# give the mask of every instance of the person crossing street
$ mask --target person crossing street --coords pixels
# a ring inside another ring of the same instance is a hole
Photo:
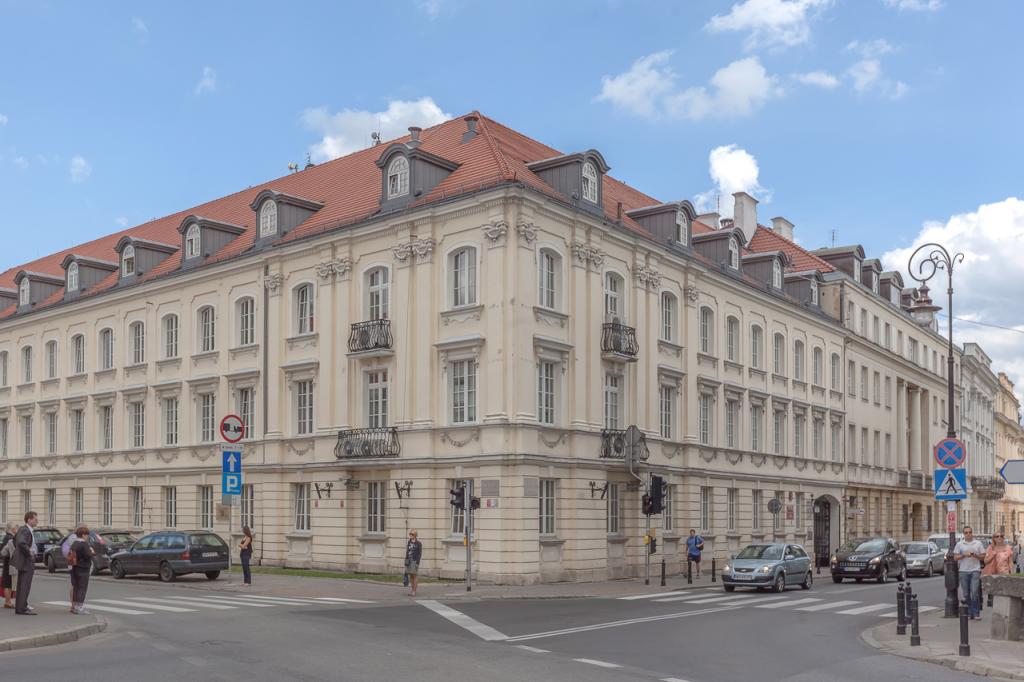
[[[974,537],[972,526],[964,526],[963,531],[964,538],[954,546],[954,558],[958,563],[960,590],[960,597],[967,601],[969,615],[972,620],[980,620],[981,600],[981,586],[980,582],[981,568],[981,562],[985,555],[984,545]]]

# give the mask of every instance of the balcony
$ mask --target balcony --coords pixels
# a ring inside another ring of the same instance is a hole
[[[971,488],[973,493],[986,500],[997,500],[1002,498],[1005,493],[1005,482],[999,477],[990,477],[986,476],[978,477],[975,476],[970,479]]]
[[[377,428],[354,429],[339,431],[338,438],[334,451],[337,459],[352,459],[398,457],[400,453],[400,445],[395,427],[381,427]]]
[[[626,459],[627,452],[628,448],[625,430],[607,429],[601,431],[601,440],[600,457],[610,459]],[[649,457],[649,452],[646,440],[646,436],[641,433],[639,445],[639,454],[637,458],[640,461],[647,461]]]
[[[603,323],[601,341],[602,359],[620,362],[631,362],[635,361],[639,349],[634,328],[615,322]]]
[[[358,355],[364,357],[374,357],[389,356],[393,354],[393,339],[390,328],[391,324],[389,319],[376,319],[352,324],[348,343],[349,355]]]
[[[910,474],[910,478],[909,487],[915,489],[922,489],[924,486],[924,474],[919,472],[914,472]]]

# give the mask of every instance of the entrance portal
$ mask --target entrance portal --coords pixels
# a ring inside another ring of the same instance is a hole
[[[818,498],[814,501],[813,511],[814,517],[814,550],[815,562],[817,566],[828,567],[831,554],[839,545],[840,530],[839,526],[840,504],[834,497],[826,495]]]

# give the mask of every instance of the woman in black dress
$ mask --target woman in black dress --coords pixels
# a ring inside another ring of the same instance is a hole
[[[10,558],[4,558],[2,562],[2,588],[4,600],[3,608],[14,609],[14,604],[12,600],[13,589],[13,585],[10,562]],[[18,527],[16,523],[8,521],[5,533],[0,541],[0,549],[7,545],[13,539]]]
[[[69,556],[69,567],[71,576],[72,592],[72,605],[71,612],[75,614],[86,614],[84,605],[90,577],[94,552],[89,541],[90,537],[89,528],[80,525],[75,532],[76,537],[71,546]]]

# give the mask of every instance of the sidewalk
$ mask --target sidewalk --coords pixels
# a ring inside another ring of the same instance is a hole
[[[892,620],[862,632],[861,639],[869,645],[891,654],[937,664],[975,675],[1024,681],[1024,642],[1012,642],[988,639],[991,623],[991,607],[982,610],[982,621],[970,621],[969,640],[972,654],[968,657],[958,656],[959,638],[959,619],[931,615],[921,618],[920,625],[921,646],[910,647],[910,625],[906,636],[896,635],[896,621]]]
[[[39,615],[33,617],[15,616],[11,610],[0,610],[0,652],[47,646],[71,642],[106,630],[106,623],[102,618],[92,615],[73,616],[64,609],[37,608]]]

